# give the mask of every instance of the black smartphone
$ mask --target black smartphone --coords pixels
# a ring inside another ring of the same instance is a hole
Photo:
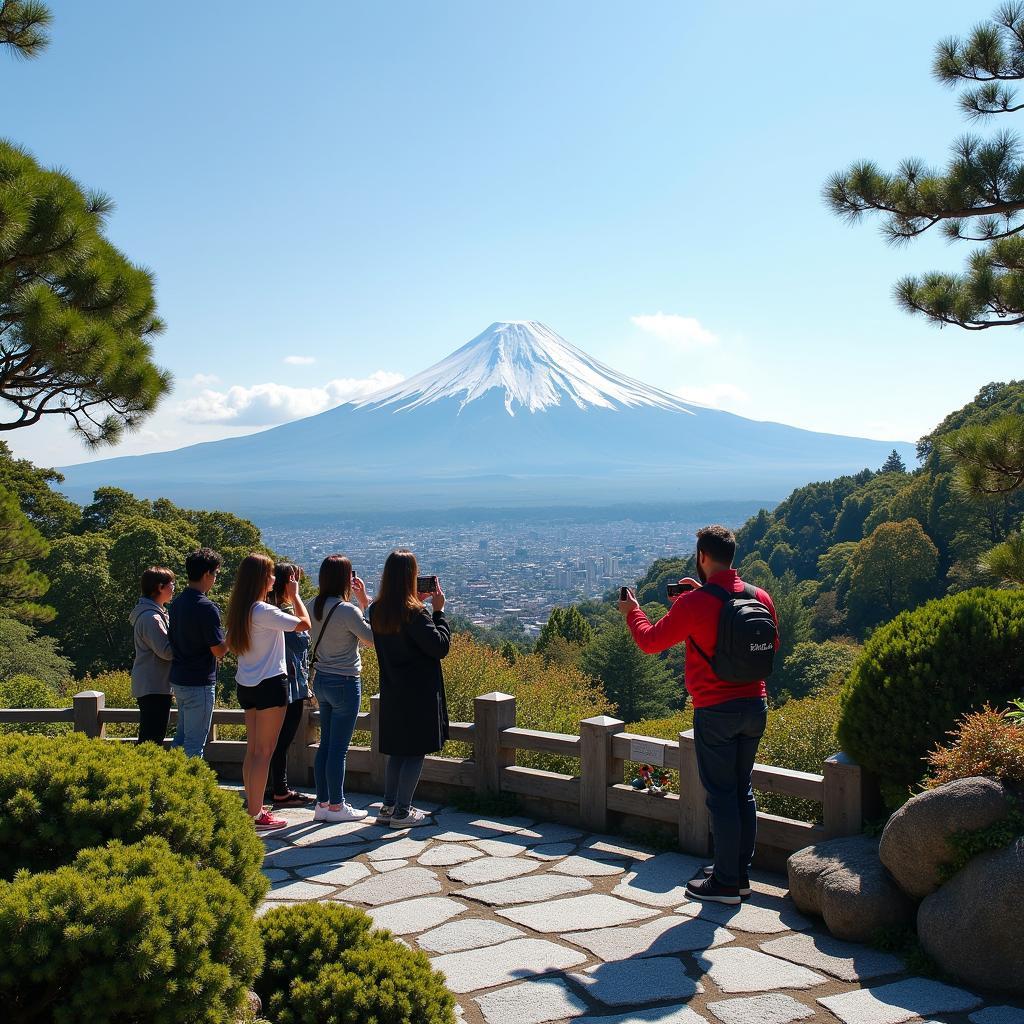
[[[693,590],[694,588],[692,584],[676,583],[671,582],[667,584],[667,593],[668,597],[676,597]]]
[[[620,587],[619,598],[620,601],[626,601],[630,599],[630,589],[625,586]]]
[[[417,577],[417,593],[432,594],[437,592],[438,588],[438,578],[435,574],[428,576],[421,576]]]

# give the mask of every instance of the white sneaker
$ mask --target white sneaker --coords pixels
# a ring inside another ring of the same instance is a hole
[[[410,807],[405,815],[401,817],[393,814],[390,819],[390,827],[394,829],[401,829],[421,824],[426,820],[427,816],[425,812],[414,807]]]
[[[363,820],[369,815],[367,811],[354,808],[351,804],[344,802],[338,810],[334,810],[329,807],[322,807],[318,805],[314,813],[314,820],[332,823],[351,822]]]

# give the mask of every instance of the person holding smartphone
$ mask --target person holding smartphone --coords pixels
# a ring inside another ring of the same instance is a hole
[[[258,832],[285,827],[288,821],[273,816],[263,805],[269,768],[289,703],[288,677],[284,638],[286,632],[310,630],[310,618],[299,594],[297,577],[290,573],[283,596],[297,614],[290,614],[264,600],[275,584],[274,562],[266,556],[254,553],[243,559],[239,567],[229,601],[227,617],[227,643],[238,656],[237,693],[239,703],[245,711],[246,745],[243,773],[248,810]]]
[[[320,740],[314,764],[316,794],[315,821],[336,822],[356,821],[367,817],[368,812],[353,807],[345,798],[344,785],[347,756],[361,701],[361,659],[358,644],[372,644],[372,631],[364,617],[369,601],[365,586],[345,555],[331,554],[322,562],[319,573],[319,590],[312,607],[312,649],[310,670],[313,676],[313,692],[320,708]]]
[[[449,737],[449,724],[441,662],[450,650],[451,631],[444,615],[445,595],[436,577],[420,578],[416,556],[408,550],[395,550],[386,559],[377,599],[369,607],[369,618],[379,666],[380,684],[380,751],[388,755],[383,803],[376,822],[402,829],[422,822],[426,815],[411,805],[426,754],[439,752]],[[420,585],[431,588],[429,592],[420,592]],[[424,598],[431,604],[431,612],[426,609]]]

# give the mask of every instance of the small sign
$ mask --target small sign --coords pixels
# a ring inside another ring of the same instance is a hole
[[[630,743],[630,760],[657,766],[664,766],[664,745],[646,740],[632,739]]]

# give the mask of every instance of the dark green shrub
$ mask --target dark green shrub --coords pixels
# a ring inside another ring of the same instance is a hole
[[[0,708],[51,708],[55,709],[70,707],[70,700],[62,699],[50,686],[36,678],[25,674],[18,674],[0,680]],[[0,734],[20,733],[38,735],[58,735],[70,732],[72,727],[70,723],[36,723],[22,722],[0,724]]]
[[[443,975],[431,969],[427,955],[410,949],[393,939],[387,931],[371,931],[373,921],[362,911],[328,903],[315,903],[271,909],[259,922],[265,950],[265,968],[256,986],[269,1018],[279,1024],[454,1024],[454,999],[445,986]]]
[[[82,851],[72,864],[47,873],[19,872],[12,882],[0,882],[0,993],[5,1019],[13,1024],[52,1020],[53,1024],[110,1024],[143,1020],[150,1024],[219,1024],[236,1019],[247,990],[261,963],[258,930],[246,898],[216,871],[199,867],[172,853],[165,839],[151,838],[131,846],[112,841],[107,847]]]
[[[844,749],[877,775],[890,792],[914,785],[924,773],[924,759],[932,747],[943,742],[959,716],[990,703],[1000,705],[1019,693],[1024,677],[1024,592],[976,589],[931,602],[915,610],[903,613],[872,635],[842,691],[839,737]]]
[[[149,744],[140,745],[102,742],[74,734],[60,737],[13,735],[0,737],[0,878],[11,878],[20,867],[42,872],[71,862],[79,850],[102,845],[114,838],[130,843],[152,835],[165,837],[174,852],[218,871],[236,885],[255,907],[269,886],[261,871],[264,849],[236,795],[219,789],[213,771],[202,761]]]

